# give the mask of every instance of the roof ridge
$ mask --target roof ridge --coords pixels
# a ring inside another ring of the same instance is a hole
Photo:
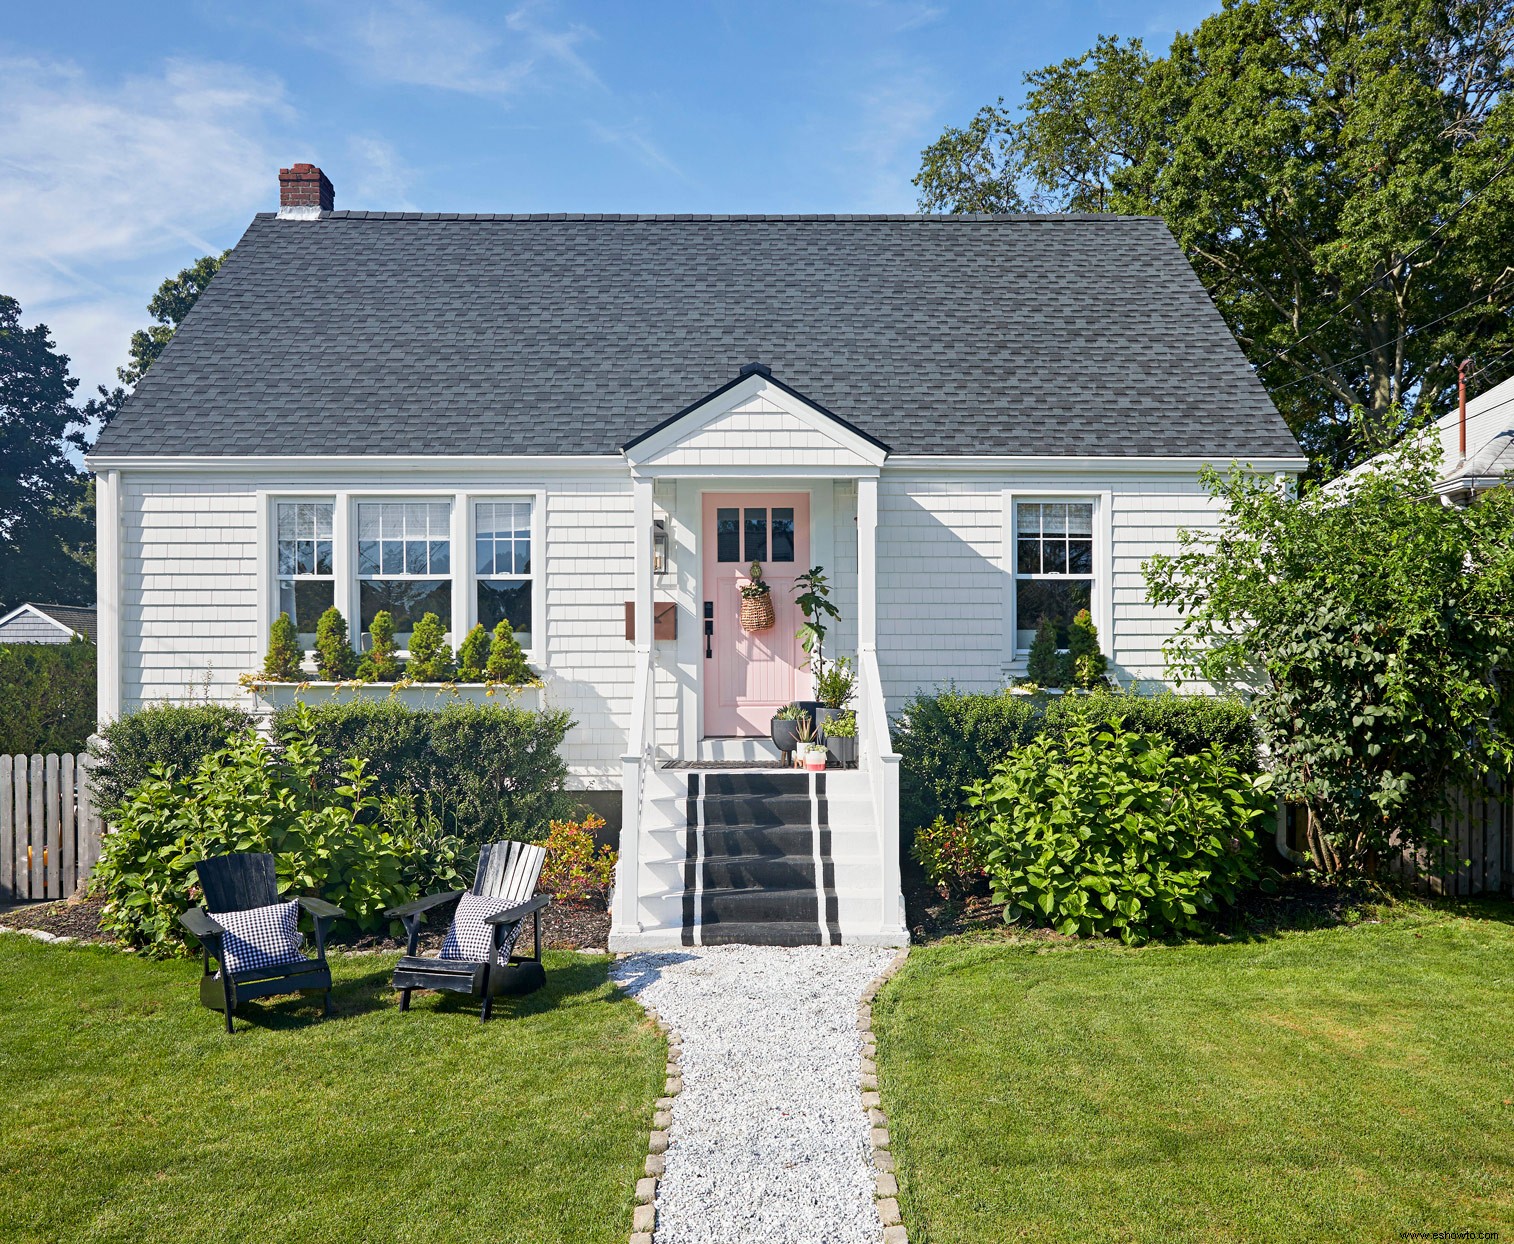
[[[319,220],[542,222],[554,223],[605,222],[681,223],[698,222],[757,223],[880,223],[897,222],[953,224],[982,223],[1143,223],[1160,221],[1161,217],[1104,213],[801,213],[634,213],[544,212],[516,213],[341,210],[321,213]],[[259,212],[259,219],[277,219],[275,212]]]

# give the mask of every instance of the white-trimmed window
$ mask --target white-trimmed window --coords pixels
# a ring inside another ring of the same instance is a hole
[[[1091,609],[1094,584],[1094,502],[1070,500],[1046,501],[1017,501],[1015,505],[1016,559],[1015,590],[1015,619],[1016,649],[1028,650],[1043,617],[1058,625],[1060,647],[1065,647],[1068,625],[1079,610]]]
[[[387,610],[393,617],[398,646],[407,647],[412,628],[426,612],[435,612],[451,629],[452,609],[451,505],[449,501],[383,501],[357,502],[357,568],[360,631],[366,635],[377,612]]]
[[[474,507],[474,524],[477,621],[490,631],[503,619],[508,619],[522,647],[532,647],[533,587],[533,505],[529,498],[478,500]]]
[[[333,516],[334,504],[329,501],[278,501],[276,509],[277,612],[287,613],[295,625],[302,647],[314,647],[317,620],[335,601]]]

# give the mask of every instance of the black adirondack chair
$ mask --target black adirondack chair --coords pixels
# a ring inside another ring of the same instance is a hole
[[[487,918],[492,940],[488,957],[480,961],[416,955],[418,941],[428,910],[461,897],[466,892],[456,891],[422,897],[385,912],[388,917],[403,920],[408,936],[407,955],[396,965],[393,986],[401,992],[400,1010],[408,1011],[412,989],[426,989],[461,993],[482,999],[481,1023],[491,1018],[493,997],[533,992],[546,982],[541,957],[540,912],[550,903],[550,895],[534,895],[546,855],[544,847],[505,839],[483,847],[474,884],[468,894],[511,901],[511,906]],[[500,952],[506,933],[528,915],[533,919],[534,953],[530,958],[513,951],[502,959]]]
[[[204,969],[200,984],[200,1001],[208,1008],[224,1011],[226,1032],[233,1032],[233,1010],[248,999],[315,990],[323,990],[323,1014],[329,1015],[332,980],[325,952],[325,940],[331,921],[345,914],[340,907],[317,898],[297,897],[300,908],[313,917],[316,947],[315,957],[292,963],[238,971],[229,971],[224,962],[222,940],[225,930],[214,918],[217,913],[237,912],[279,903],[274,856],[263,853],[239,853],[206,859],[195,866],[204,895],[205,907],[192,909],[180,915],[180,923],[202,944]],[[213,973],[209,964],[214,958],[219,968]]]

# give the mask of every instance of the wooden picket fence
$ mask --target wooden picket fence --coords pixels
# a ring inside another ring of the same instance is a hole
[[[0,903],[69,898],[87,880],[100,854],[103,825],[93,806],[87,780],[88,755],[0,755]]]

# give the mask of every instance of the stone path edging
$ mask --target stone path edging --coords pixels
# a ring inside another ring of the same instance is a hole
[[[682,1039],[650,1004],[641,1002],[645,1012],[663,1034],[669,1044],[663,1096],[656,1100],[643,1177],[638,1179],[635,1190],[635,1200],[629,1244],[654,1244],[658,1183],[664,1172],[664,1155],[668,1146],[673,1100],[682,1090],[681,1060],[682,1056]]]
[[[859,1084],[862,1107],[869,1117],[873,1167],[876,1172],[875,1205],[884,1228],[882,1236],[883,1244],[907,1244],[908,1238],[898,1203],[898,1187],[887,1119],[882,1109],[878,1086],[876,1058],[876,1040],[872,1030],[872,1004],[878,992],[905,962],[909,950],[905,947],[867,987],[857,1007],[857,1026],[863,1049]]]

